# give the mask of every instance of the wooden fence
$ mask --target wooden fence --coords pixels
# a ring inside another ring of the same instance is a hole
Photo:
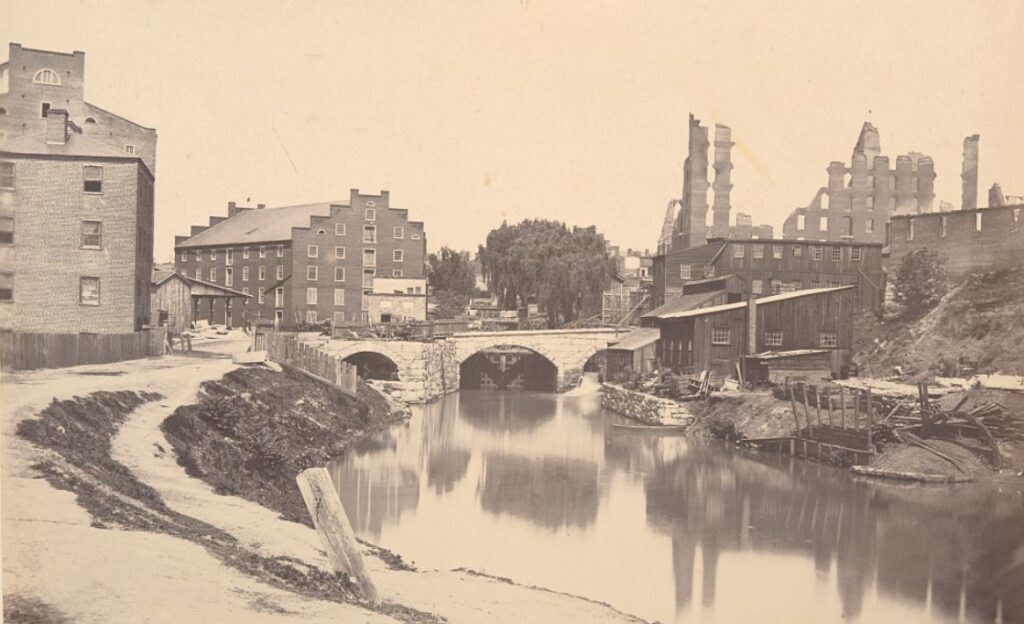
[[[796,430],[795,435],[788,437],[755,439],[744,441],[751,446],[847,465],[871,464],[875,453],[872,428],[876,422],[870,390],[848,389],[842,386],[836,387],[830,384],[819,385],[787,380],[785,390],[790,401]]]
[[[7,332],[0,333],[0,351],[4,368],[19,370],[66,367],[87,364],[107,363],[162,355],[164,351],[164,327],[155,327],[128,334],[54,334]]]
[[[357,367],[346,362],[340,357],[329,354],[308,343],[301,342],[295,333],[271,332],[264,335],[268,359],[284,366],[288,367],[317,380],[330,385],[341,391],[353,396],[357,394]]]

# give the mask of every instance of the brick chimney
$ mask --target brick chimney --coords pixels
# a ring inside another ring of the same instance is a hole
[[[47,112],[45,138],[47,144],[58,145],[63,145],[67,143],[68,137],[68,114],[66,110],[50,108]]]

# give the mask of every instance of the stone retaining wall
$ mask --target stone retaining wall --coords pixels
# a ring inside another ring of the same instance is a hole
[[[605,383],[600,388],[602,407],[614,411],[644,424],[657,425],[688,426],[692,424],[695,418],[688,408],[686,404],[640,392],[629,390],[618,385]]]

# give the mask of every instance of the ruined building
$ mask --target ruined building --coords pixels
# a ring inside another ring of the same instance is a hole
[[[935,174],[933,161],[930,157],[914,152],[898,156],[894,168],[890,168],[889,158],[881,155],[879,131],[870,123],[865,121],[853,151],[849,167],[839,161],[832,161],[827,168],[828,185],[819,189],[808,206],[794,210],[784,222],[783,237],[787,239],[842,240],[861,242],[884,242],[885,226],[894,214],[917,214],[931,211],[935,198],[933,189]],[[967,180],[972,178],[975,201],[977,189],[977,135],[965,140],[964,201],[967,206]],[[968,153],[973,153],[973,165],[968,166]]]
[[[708,130],[691,114],[689,118],[688,154],[684,164],[684,179],[681,199],[670,201],[658,245],[658,253],[704,245],[709,238],[771,238],[773,234],[772,226],[765,225],[753,226],[751,215],[737,214],[735,224],[730,224],[730,199],[732,166],[730,155],[732,145],[730,128],[719,124],[714,127],[714,182],[709,184],[708,177],[708,153],[710,145]],[[713,190],[713,199],[709,205],[708,190]]]

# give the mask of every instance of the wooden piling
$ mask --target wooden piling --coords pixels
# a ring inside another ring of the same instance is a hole
[[[845,387],[840,385],[840,406],[841,422],[841,426],[845,431],[846,427],[846,404]]]
[[[852,389],[853,397],[853,427],[855,431],[859,429],[859,413],[860,393],[860,389]]]
[[[820,427],[821,425],[821,403],[820,386],[817,384],[815,384],[814,389],[814,393],[816,401],[816,425]]]
[[[867,397],[867,404],[866,408],[867,418],[867,444],[868,450],[874,451],[872,440],[873,413],[871,392],[869,388],[866,395]]]
[[[833,393],[832,386],[828,385],[826,394],[827,398],[828,423],[830,427],[834,426],[833,418],[832,397]]]
[[[320,539],[335,571],[345,573],[354,577],[367,599],[376,605],[382,601],[364,566],[358,543],[334,485],[326,468],[319,467],[305,470],[295,478]]]
[[[800,427],[797,411],[795,398],[792,384],[790,382],[787,376],[786,384],[789,396],[791,402],[791,406],[796,427],[796,432],[799,433]]]
[[[807,392],[806,383],[801,382],[802,399],[803,399],[805,419],[807,423],[807,427],[808,435],[813,435],[813,429],[811,423],[811,419],[809,410]],[[805,454],[806,452],[806,445],[805,447]]]

